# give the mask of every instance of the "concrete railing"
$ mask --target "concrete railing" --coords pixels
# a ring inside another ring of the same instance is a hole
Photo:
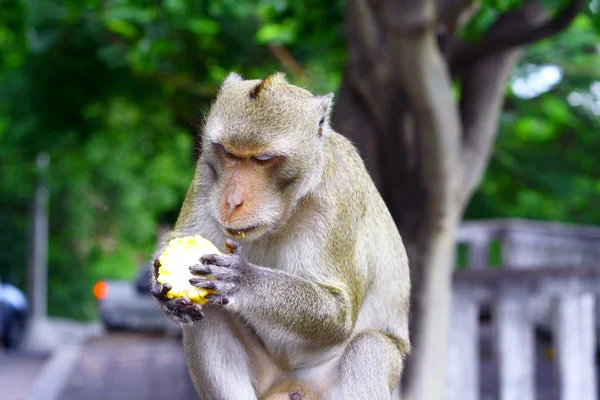
[[[466,223],[458,233],[457,242],[468,244],[467,268],[455,272],[446,399],[451,400],[479,400],[481,396],[480,356],[479,351],[480,327],[479,318],[482,307],[491,311],[498,378],[498,393],[493,397],[502,400],[524,400],[543,399],[536,392],[535,328],[543,324],[551,331],[556,356],[555,374],[558,381],[556,399],[565,400],[594,400],[598,399],[595,359],[597,338],[596,317],[596,299],[600,292],[600,229],[515,220]],[[490,245],[494,240],[499,247],[501,267],[491,268],[488,264]]]

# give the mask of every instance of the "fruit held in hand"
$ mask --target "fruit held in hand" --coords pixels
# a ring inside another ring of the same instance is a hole
[[[158,270],[158,276],[157,281],[162,284],[167,284],[171,285],[171,289],[166,295],[169,299],[187,297],[192,301],[201,305],[207,302],[205,296],[215,291],[194,287],[189,283],[189,279],[194,277],[189,270],[189,267],[200,263],[200,258],[205,255],[210,254],[222,254],[215,245],[200,235],[194,236],[172,239],[165,250],[159,258],[160,266]]]

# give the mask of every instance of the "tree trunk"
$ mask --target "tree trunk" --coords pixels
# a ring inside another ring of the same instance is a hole
[[[370,29],[377,17],[361,2],[348,12],[348,41],[351,58],[344,77],[335,118],[338,130],[349,137],[358,147],[374,180],[394,217],[407,249],[411,266],[412,293],[411,326],[413,350],[404,375],[404,391],[416,399],[441,399],[444,391],[446,336],[450,304],[451,278],[454,255],[454,233],[461,204],[453,199],[458,154],[456,138],[459,134],[458,108],[451,96],[449,80],[434,34],[413,25],[414,34],[407,34],[405,29],[391,30],[392,41],[385,41],[380,38],[369,43],[356,37],[356,33]],[[431,19],[431,10],[424,7],[417,11],[417,20]],[[374,54],[380,62],[376,65],[363,54]],[[402,11],[378,10],[378,12],[402,16]],[[441,131],[445,136],[438,141],[431,138]],[[437,157],[434,163],[424,157]],[[408,24],[415,20],[409,16]]]
[[[452,279],[455,257],[455,232],[465,207],[483,175],[494,141],[497,121],[503,105],[506,80],[519,55],[519,45],[564,28],[582,4],[580,0],[575,0],[554,20],[548,21],[537,2],[528,2],[521,10],[505,12],[492,26],[478,45],[471,47],[456,41],[452,35],[445,38],[443,47],[438,40],[438,27],[453,25],[470,6],[470,1],[451,0],[391,1],[369,0],[352,0],[347,3],[346,34],[349,55],[334,117],[336,129],[354,142],[394,218],[408,252],[412,278],[411,339],[413,348],[403,376],[403,398],[414,400],[443,400],[445,391],[447,341],[450,312]],[[459,103],[453,99],[451,74],[460,81],[462,90]],[[502,36],[507,36],[511,46],[503,46]],[[488,40],[495,51],[486,55]],[[523,37],[514,37],[517,30]]]
[[[404,377],[404,393],[415,393],[419,388],[438,392],[433,397],[427,394],[410,396],[416,399],[442,399],[443,382],[435,388],[433,379],[424,384],[419,384],[415,381],[420,376],[426,379],[436,374],[445,375],[445,357],[446,345],[444,341],[450,303],[451,277],[454,255],[454,232],[457,223],[458,207],[442,209],[441,205],[435,203],[422,183],[419,153],[411,150],[418,136],[413,114],[406,103],[399,100],[396,107],[399,126],[393,136],[377,130],[376,125],[358,96],[351,91],[345,78],[341,91],[336,114],[336,127],[357,145],[373,178],[387,203],[401,234],[409,256],[412,282],[411,337],[413,348]],[[427,352],[419,357],[421,349]],[[426,342],[434,345],[425,346]],[[414,332],[425,332],[422,335]]]

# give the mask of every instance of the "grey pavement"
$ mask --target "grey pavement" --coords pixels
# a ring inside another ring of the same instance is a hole
[[[58,400],[64,388],[65,384],[71,375],[82,354],[82,344],[77,343],[65,345],[53,352],[40,371],[29,394],[28,400],[37,400],[41,399],[48,400]]]
[[[89,341],[82,352],[59,398],[61,400],[107,400],[134,400],[138,399],[151,400],[180,399],[192,400],[198,398],[193,387],[186,367],[180,338],[171,336],[130,333],[117,333]]]
[[[117,332],[92,339],[84,343],[65,346],[46,360],[32,355],[0,353],[0,384],[2,400],[27,400],[31,399],[58,400],[134,400],[197,399],[186,367],[180,338],[173,335]],[[484,324],[480,332],[481,400],[497,400],[498,376],[494,346],[494,331],[491,326]],[[536,372],[537,400],[558,400],[558,387],[553,370],[554,360],[547,345],[538,340],[536,348]]]
[[[0,396],[4,400],[27,400],[29,394],[40,371],[43,367],[47,357],[32,354],[16,353],[10,353],[0,350],[0,389],[2,394]]]

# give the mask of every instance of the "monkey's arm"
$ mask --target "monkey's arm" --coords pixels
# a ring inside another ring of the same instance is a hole
[[[342,342],[350,336],[353,326],[353,317],[352,302],[342,283],[338,285],[324,285],[284,272],[247,263],[235,250],[232,254],[220,255],[208,255],[201,258],[202,264],[190,268],[192,273],[203,277],[194,278],[189,281],[195,286],[216,290],[218,294],[207,296],[210,302],[224,305],[243,316],[281,327],[313,343],[319,343],[323,345],[330,345]],[[209,276],[217,280],[207,280],[203,278]]]

